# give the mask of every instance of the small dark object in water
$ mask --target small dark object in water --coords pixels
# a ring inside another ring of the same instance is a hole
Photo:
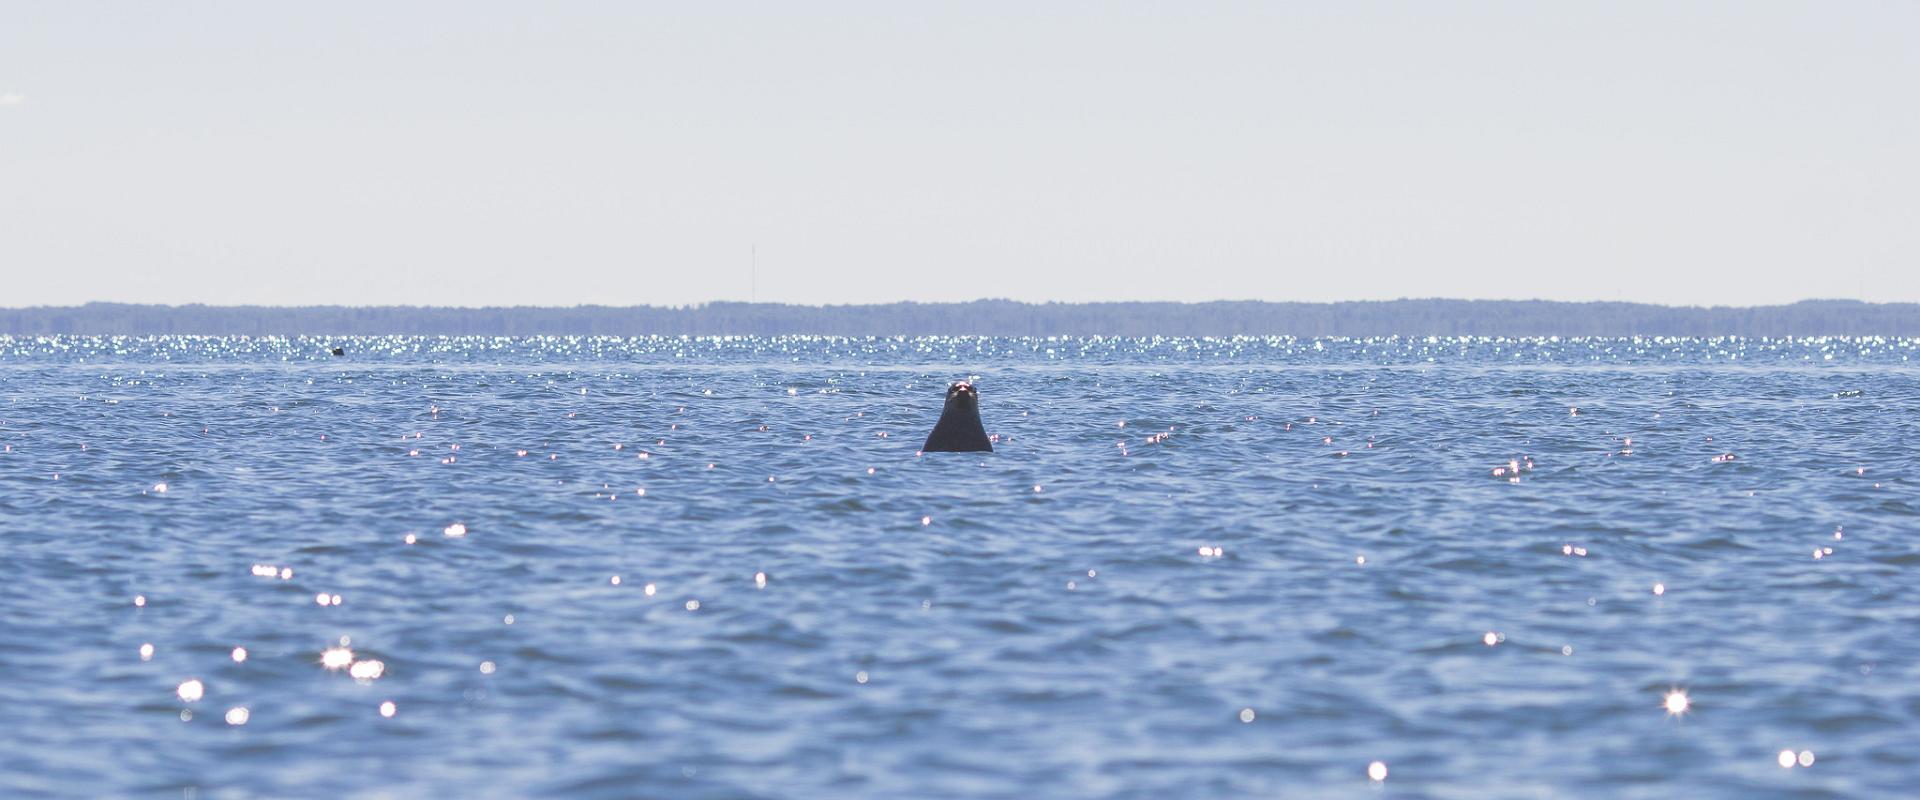
[[[993,448],[981,422],[977,390],[969,382],[957,382],[949,386],[942,415],[923,446],[922,452],[991,452]]]
[[[335,347],[331,349],[331,354],[334,356],[344,356],[344,349],[340,347]]]

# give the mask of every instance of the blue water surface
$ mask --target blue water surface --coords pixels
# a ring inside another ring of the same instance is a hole
[[[306,797],[1895,797],[1920,791],[1920,520],[1915,511],[1920,402],[1915,340],[268,338],[0,338],[0,796]],[[949,380],[976,378],[994,454],[918,454]]]

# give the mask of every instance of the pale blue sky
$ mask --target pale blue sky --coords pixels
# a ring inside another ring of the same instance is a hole
[[[1908,2],[1310,3],[150,3],[0,2],[0,305],[132,302],[420,304],[674,304],[749,297],[751,247],[759,246],[758,299],[805,303],[940,300],[1535,298],[1743,304],[1832,296],[1920,302],[1920,4]]]

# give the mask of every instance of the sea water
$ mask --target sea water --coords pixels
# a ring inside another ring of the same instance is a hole
[[[40,796],[277,797],[1611,797],[1910,796],[1920,789],[1920,373],[1915,340],[271,338],[0,338],[0,795]],[[976,381],[993,454],[918,453],[950,380]]]

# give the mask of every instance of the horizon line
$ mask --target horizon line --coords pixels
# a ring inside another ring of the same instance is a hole
[[[628,309],[685,310],[721,306],[833,309],[902,306],[961,306],[981,304],[1001,304],[1038,307],[1053,306],[1115,306],[1148,305],[1171,306],[1242,305],[1310,306],[1379,305],[1402,303],[1539,304],[1587,306],[1632,306],[1667,309],[1733,310],[1782,308],[1808,304],[1849,304],[1884,307],[1920,305],[1920,301],[1877,301],[1839,297],[1811,297],[1785,302],[1734,305],[1617,300],[1493,299],[1431,296],[1382,299],[1315,300],[1218,299],[1210,300],[1021,300],[991,297],[943,301],[902,300],[840,303],[806,303],[720,299],[681,304],[611,304],[607,303],[486,305],[383,303],[356,304],[334,303],[307,304],[178,302],[174,303],[99,300],[62,304],[0,305],[0,311],[43,311],[108,306],[172,309],[372,309],[507,310]]]

